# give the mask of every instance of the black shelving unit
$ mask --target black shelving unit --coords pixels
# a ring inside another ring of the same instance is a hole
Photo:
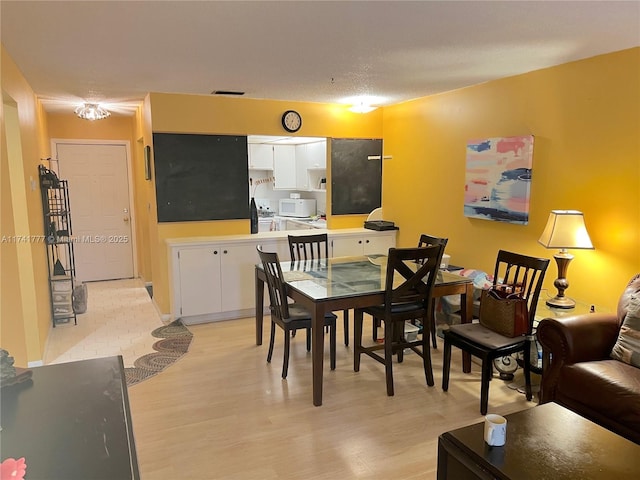
[[[73,321],[77,325],[77,317],[73,307],[73,293],[75,282],[74,246],[72,238],[72,228],[69,199],[68,182],[64,180],[60,180],[54,172],[40,164],[39,173],[43,210],[44,230],[48,261],[51,313],[54,328],[57,324]]]

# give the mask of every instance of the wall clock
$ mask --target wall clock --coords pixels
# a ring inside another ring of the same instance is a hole
[[[302,124],[302,120],[301,115],[297,112],[293,110],[288,110],[283,113],[282,118],[282,125],[285,130],[292,133],[296,132],[300,129]]]

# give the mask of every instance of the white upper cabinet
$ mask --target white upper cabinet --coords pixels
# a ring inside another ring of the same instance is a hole
[[[275,180],[274,189],[297,189],[296,176],[296,157],[295,146],[291,145],[273,145],[274,159],[274,172]]]
[[[303,145],[306,147],[307,167],[309,169],[313,169],[317,168],[322,169],[326,169],[326,158],[327,152],[326,141],[322,141]]]
[[[326,177],[327,139],[308,137],[296,138],[294,142],[286,142],[286,138],[263,136],[249,136],[248,153],[248,169],[253,170],[273,170],[275,178],[274,189],[281,190],[289,190],[312,191],[320,189],[321,179]],[[277,143],[282,141],[286,143]]]
[[[249,160],[249,169],[264,170],[274,170],[274,157],[273,146],[268,144],[249,144],[248,156]]]

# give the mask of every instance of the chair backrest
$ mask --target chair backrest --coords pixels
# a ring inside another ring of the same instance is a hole
[[[441,261],[444,249],[444,245],[433,245],[428,247],[406,248],[390,248],[388,252],[388,258],[386,274],[385,301],[385,308],[389,314],[393,305],[404,304],[422,304],[423,308],[429,311],[432,291]]]
[[[328,237],[326,233],[325,234],[305,235],[297,236],[289,235],[288,239],[291,258],[292,261],[313,260],[328,259]]]
[[[448,241],[448,238],[444,238],[432,236],[425,234],[421,234],[418,244],[418,247],[423,247],[437,245],[442,245],[443,249],[443,253]]]
[[[529,326],[530,334],[532,328],[538,301],[544,277],[549,263],[549,259],[533,257],[507,251],[501,250],[498,253],[494,272],[493,285],[503,285],[513,293],[519,293],[520,296],[527,299],[529,318]]]
[[[426,234],[421,234],[418,244],[418,247],[422,247],[436,245],[441,245],[444,247],[446,247],[449,238],[444,238],[431,236]]]
[[[273,252],[263,252],[260,245],[256,247],[266,276],[266,283],[268,288],[270,301],[270,307],[271,315],[274,315],[281,319],[285,319],[289,317],[289,311],[285,283],[283,277],[282,271],[277,253]]]

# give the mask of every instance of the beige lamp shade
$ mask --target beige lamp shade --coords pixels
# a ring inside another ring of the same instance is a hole
[[[593,245],[591,241],[585,225],[583,213],[575,210],[552,210],[545,228],[538,242],[547,248],[572,249],[594,249]]]

